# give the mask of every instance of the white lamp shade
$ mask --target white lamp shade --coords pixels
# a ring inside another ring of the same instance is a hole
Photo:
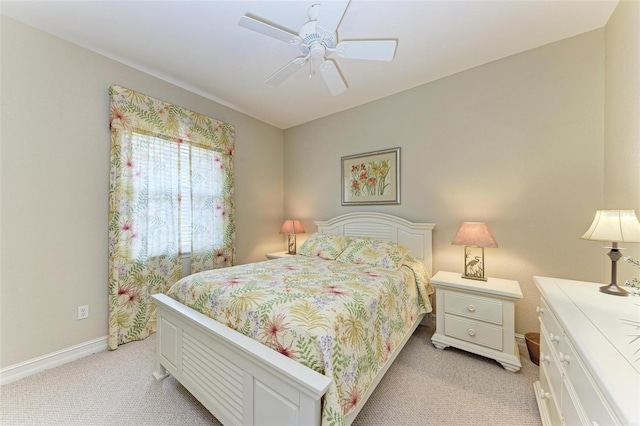
[[[640,224],[636,215],[635,210],[597,210],[593,222],[589,228],[581,238],[588,240],[619,242],[640,242]]]
[[[459,230],[451,244],[456,245],[489,248],[497,248],[498,246],[487,226],[484,222],[464,222],[461,226]]]

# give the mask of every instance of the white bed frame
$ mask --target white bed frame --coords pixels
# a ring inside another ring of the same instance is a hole
[[[204,315],[162,294],[152,295],[157,307],[157,353],[154,377],[159,380],[171,374],[219,420],[226,425],[321,425],[321,399],[331,383],[331,379]],[[422,261],[431,275],[432,272],[432,231],[435,225],[431,223],[413,223],[394,216],[378,213],[349,213],[330,220],[315,222],[320,233],[375,237],[407,246],[413,256]],[[422,319],[421,315],[377,376],[362,400],[345,418],[346,424],[351,424],[389,367]]]

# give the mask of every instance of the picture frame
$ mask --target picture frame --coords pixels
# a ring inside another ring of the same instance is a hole
[[[400,147],[341,157],[342,205],[375,205],[400,204]]]

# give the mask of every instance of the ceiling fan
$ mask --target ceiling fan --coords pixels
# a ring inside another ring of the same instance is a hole
[[[239,20],[238,25],[245,28],[299,47],[303,55],[295,58],[268,78],[265,83],[273,85],[277,85],[283,82],[306,64],[310,63],[310,77],[313,73],[316,65],[332,95],[336,96],[347,89],[347,85],[338,68],[337,63],[328,57],[335,53],[339,58],[384,61],[391,61],[395,55],[397,40],[351,40],[339,41],[336,32],[348,5],[351,0],[326,0],[321,3],[315,4],[309,7],[308,12],[309,21],[302,26],[297,34],[289,30],[271,24],[261,19],[246,15]]]

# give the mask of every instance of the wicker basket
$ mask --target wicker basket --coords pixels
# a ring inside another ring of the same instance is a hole
[[[539,365],[540,343],[540,333],[535,332],[525,333],[525,339],[530,358],[534,364]]]

